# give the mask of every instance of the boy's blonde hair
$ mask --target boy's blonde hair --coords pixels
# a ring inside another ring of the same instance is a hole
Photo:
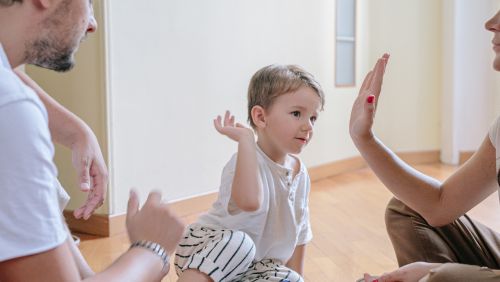
[[[256,126],[253,121],[251,115],[252,108],[255,106],[260,106],[267,110],[272,104],[277,97],[283,94],[295,91],[303,86],[311,87],[317,94],[320,98],[321,102],[321,109],[322,111],[325,102],[324,93],[320,85],[311,74],[300,67],[295,65],[269,65],[256,72],[251,79],[248,90],[248,121],[255,130]]]

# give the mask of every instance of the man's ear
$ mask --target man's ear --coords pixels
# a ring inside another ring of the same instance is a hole
[[[53,5],[58,1],[52,0],[32,0],[33,3],[36,8],[45,10],[46,9],[47,9]],[[69,0],[71,1],[73,0]]]
[[[266,125],[266,112],[264,108],[258,105],[255,105],[251,110],[251,116],[252,120],[256,127],[257,128],[264,128]]]

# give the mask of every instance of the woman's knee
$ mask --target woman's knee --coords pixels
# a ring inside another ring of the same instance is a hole
[[[388,230],[393,229],[395,222],[396,222],[402,217],[406,217],[408,216],[404,213],[407,208],[407,207],[403,202],[398,199],[394,197],[389,201],[389,202],[386,207],[385,214],[385,220],[386,226]]]
[[[420,220],[425,221],[420,214],[413,210],[404,203],[397,198],[393,197],[389,202],[386,207],[385,216],[385,222],[388,229],[401,220],[407,219],[411,218]]]

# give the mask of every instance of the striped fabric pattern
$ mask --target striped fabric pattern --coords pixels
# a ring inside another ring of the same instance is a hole
[[[250,282],[268,281],[275,282],[303,282],[303,278],[299,274],[283,265],[280,261],[271,259],[266,259],[259,261],[253,261],[255,253],[255,246],[252,240],[245,232],[204,226],[197,224],[193,224],[187,228],[185,235],[179,244],[177,248],[174,262],[177,275],[180,276],[182,272],[188,269],[195,269],[206,274],[216,282],[233,282],[237,281]]]
[[[216,282],[231,281],[240,276],[242,272],[246,271],[252,262],[255,254],[255,246],[251,238],[245,232],[225,229],[220,229],[194,225],[189,227],[185,235],[178,246],[174,262],[177,274],[180,275],[185,269],[196,269],[208,275]]]
[[[234,281],[251,282],[304,282],[303,278],[299,274],[283,265],[278,261],[271,259],[263,259],[265,260],[257,261],[253,262],[245,273],[242,273],[240,278]]]

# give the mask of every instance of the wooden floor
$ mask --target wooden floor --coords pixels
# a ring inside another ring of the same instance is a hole
[[[305,280],[309,282],[355,281],[365,272],[377,274],[396,268],[396,260],[389,240],[386,234],[384,220],[384,213],[385,207],[391,195],[368,168],[350,173],[347,173],[322,180],[313,183],[310,201],[311,219],[314,237],[312,241],[307,248],[305,271]],[[83,254],[95,271],[99,271],[106,267],[123,252],[127,249],[129,245],[126,235],[122,234],[109,238],[88,238],[82,241],[80,248]],[[497,192],[469,213],[473,217],[487,224],[496,230],[500,232],[500,208]],[[456,167],[437,164],[415,166],[421,171],[429,175],[442,180],[454,171]],[[171,267],[171,272],[163,281],[176,281],[176,275]],[[188,223],[194,221],[195,217],[185,218]]]

